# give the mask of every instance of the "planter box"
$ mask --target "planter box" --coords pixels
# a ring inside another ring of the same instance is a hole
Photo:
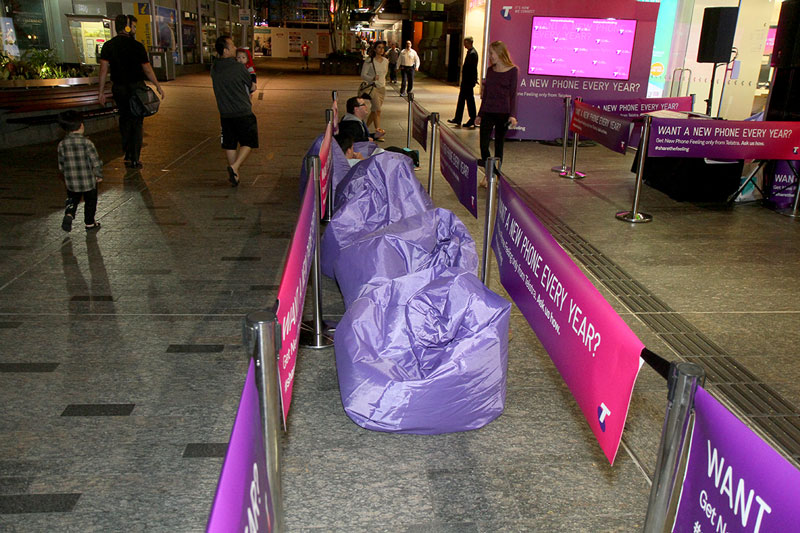
[[[25,88],[50,87],[59,86],[94,85],[99,84],[99,76],[92,77],[71,78],[51,79],[14,80],[0,80],[0,89]]]

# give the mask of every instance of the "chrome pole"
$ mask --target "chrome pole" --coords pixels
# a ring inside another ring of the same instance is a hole
[[[551,168],[552,172],[561,173],[567,171],[567,158],[569,131],[570,118],[571,100],[571,96],[565,96],[564,101],[565,110],[564,113],[565,116],[564,121],[564,128],[562,140],[563,140],[562,157],[561,166],[556,166]]]
[[[702,384],[705,376],[704,370],[695,363],[682,362],[677,364],[672,364],[670,369],[668,401],[654,477],[650,495],[644,528],[645,533],[661,533],[664,529],[671,499],[678,473],[678,469],[683,453],[694,403],[694,399],[697,386]]]
[[[411,141],[411,137],[413,116],[412,103],[414,99],[413,93],[408,93],[407,97],[408,103],[408,118],[407,139],[407,143],[406,148],[410,149]]]
[[[651,125],[652,117],[648,115],[645,119],[641,134],[639,147],[637,153],[639,158],[637,166],[635,189],[632,210],[620,212],[616,213],[616,218],[620,220],[632,223],[646,223],[652,221],[653,217],[647,213],[638,213],[639,202],[639,198],[643,180],[643,171],[649,143]]]
[[[255,362],[256,369],[255,376],[259,397],[260,411],[265,440],[265,448],[268,489],[274,513],[274,532],[284,532],[284,519],[281,477],[281,453],[280,438],[282,417],[281,412],[280,384],[278,369],[278,354],[280,350],[280,329],[275,310],[255,312],[248,314],[245,321],[244,334],[244,343]]]
[[[436,145],[438,131],[439,113],[432,112],[429,119],[431,123],[431,143],[429,151],[428,191],[428,195],[432,198],[433,194],[433,189],[435,165]]]
[[[495,169],[500,169],[500,159],[495,157],[491,157],[486,160],[485,167],[488,190],[486,201],[484,231],[481,281],[486,284],[488,277],[490,241],[492,230],[492,214],[494,211],[494,206],[496,199],[496,176]]]

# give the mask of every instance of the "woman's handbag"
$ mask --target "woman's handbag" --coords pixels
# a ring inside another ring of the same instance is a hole
[[[150,86],[144,85],[144,87],[135,87],[130,99],[130,112],[135,117],[148,117],[153,115],[159,110],[160,100]]]

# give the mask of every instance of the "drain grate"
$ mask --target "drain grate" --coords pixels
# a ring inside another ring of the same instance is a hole
[[[751,372],[704,335],[680,315],[671,309],[601,252],[546,209],[522,189],[516,188],[518,192],[560,245],[567,251],[606,288],[670,347],[680,359],[698,364],[705,370],[707,386],[715,391],[720,397],[738,410],[748,424],[766,436],[783,454],[800,464],[800,415],[796,408],[770,387],[762,382]]]

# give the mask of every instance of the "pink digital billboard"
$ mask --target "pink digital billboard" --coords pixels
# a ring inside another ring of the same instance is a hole
[[[546,75],[585,78],[594,78],[624,80],[629,78],[636,26],[636,20],[579,18],[569,17],[533,17],[528,71],[529,75]]]

